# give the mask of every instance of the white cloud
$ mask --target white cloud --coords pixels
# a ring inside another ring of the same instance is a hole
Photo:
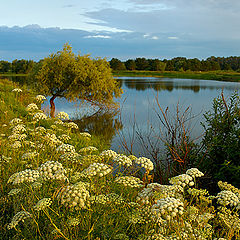
[[[86,38],[99,38],[110,39],[111,37],[112,36],[102,35],[91,35],[83,37]]]
[[[157,40],[160,39],[156,36],[154,36],[150,39],[155,40]]]
[[[169,36],[168,39],[176,40],[180,38],[177,37],[175,36]]]

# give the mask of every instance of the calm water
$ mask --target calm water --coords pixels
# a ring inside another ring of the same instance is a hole
[[[164,129],[158,118],[159,109],[157,103],[157,99],[159,104],[164,111],[168,107],[168,113],[173,119],[176,115],[176,107],[178,103],[181,113],[188,107],[190,107],[189,113],[191,116],[196,115],[191,122],[191,125],[187,125],[191,130],[191,135],[194,139],[200,136],[204,132],[199,122],[204,121],[203,113],[211,109],[213,99],[220,96],[222,89],[226,98],[234,92],[240,90],[240,83],[232,82],[224,82],[208,80],[153,78],[132,78],[123,77],[118,78],[124,91],[122,97],[116,100],[120,103],[120,111],[113,113],[95,113],[97,110],[81,103],[70,103],[63,99],[55,99],[57,111],[65,111],[74,119],[81,118],[85,115],[83,119],[77,122],[81,126],[81,130],[85,130],[91,133],[104,135],[113,150],[120,151],[124,150],[123,143],[126,143],[129,149],[131,148],[134,154],[138,155],[148,155],[146,149],[143,148],[140,139],[141,136],[146,139],[147,137],[151,138],[152,143],[156,143],[164,133]],[[157,146],[163,147],[159,142]]]

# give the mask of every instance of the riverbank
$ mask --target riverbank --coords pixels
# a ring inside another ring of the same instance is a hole
[[[222,71],[204,72],[192,72],[188,71],[184,72],[170,71],[172,72],[165,71],[167,72],[153,71],[113,71],[113,76],[118,77],[152,77],[167,78],[171,78],[192,79],[200,79],[209,80],[228,81],[232,81],[239,82],[240,80],[240,73],[231,71],[231,72]]]

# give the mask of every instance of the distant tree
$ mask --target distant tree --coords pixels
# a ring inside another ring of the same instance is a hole
[[[19,60],[16,59],[12,61],[12,72],[17,74],[21,73],[25,74],[29,73],[32,69],[34,65],[34,62],[31,60],[23,60],[25,59]]]
[[[136,64],[136,69],[139,70],[149,70],[149,64],[147,59],[145,58],[136,58],[135,62]]]
[[[125,63],[125,66],[127,70],[135,70],[136,68],[136,64],[134,60],[129,59],[129,61],[128,59]]]
[[[125,64],[118,59],[116,58],[112,58],[110,62],[110,67],[114,70],[126,70]]]
[[[149,64],[149,70],[154,71],[164,71],[166,67],[166,63],[158,59],[150,59],[148,60]]]
[[[0,72],[2,73],[6,73],[11,71],[11,63],[7,61],[2,60],[1,62],[0,60]]]
[[[87,55],[84,56],[76,55],[72,52],[72,48],[69,44],[65,44],[62,51],[52,54],[48,57],[44,58],[41,69],[37,72],[36,78],[41,87],[43,93],[52,96],[50,100],[51,110],[50,116],[54,118],[55,108],[54,101],[56,97],[64,97],[70,100],[82,99],[100,107],[100,108],[109,107],[114,104],[114,97],[119,97],[122,91],[119,87],[116,80],[113,78],[109,64],[105,59],[92,59]]]

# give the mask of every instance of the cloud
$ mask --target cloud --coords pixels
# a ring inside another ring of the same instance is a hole
[[[83,37],[86,38],[97,38],[110,39],[111,37],[112,36],[102,35],[90,35]]]
[[[68,5],[63,5],[63,8],[72,8],[76,6],[72,4],[66,4]]]
[[[176,40],[180,38],[177,37],[175,36],[169,36],[168,39]]]

